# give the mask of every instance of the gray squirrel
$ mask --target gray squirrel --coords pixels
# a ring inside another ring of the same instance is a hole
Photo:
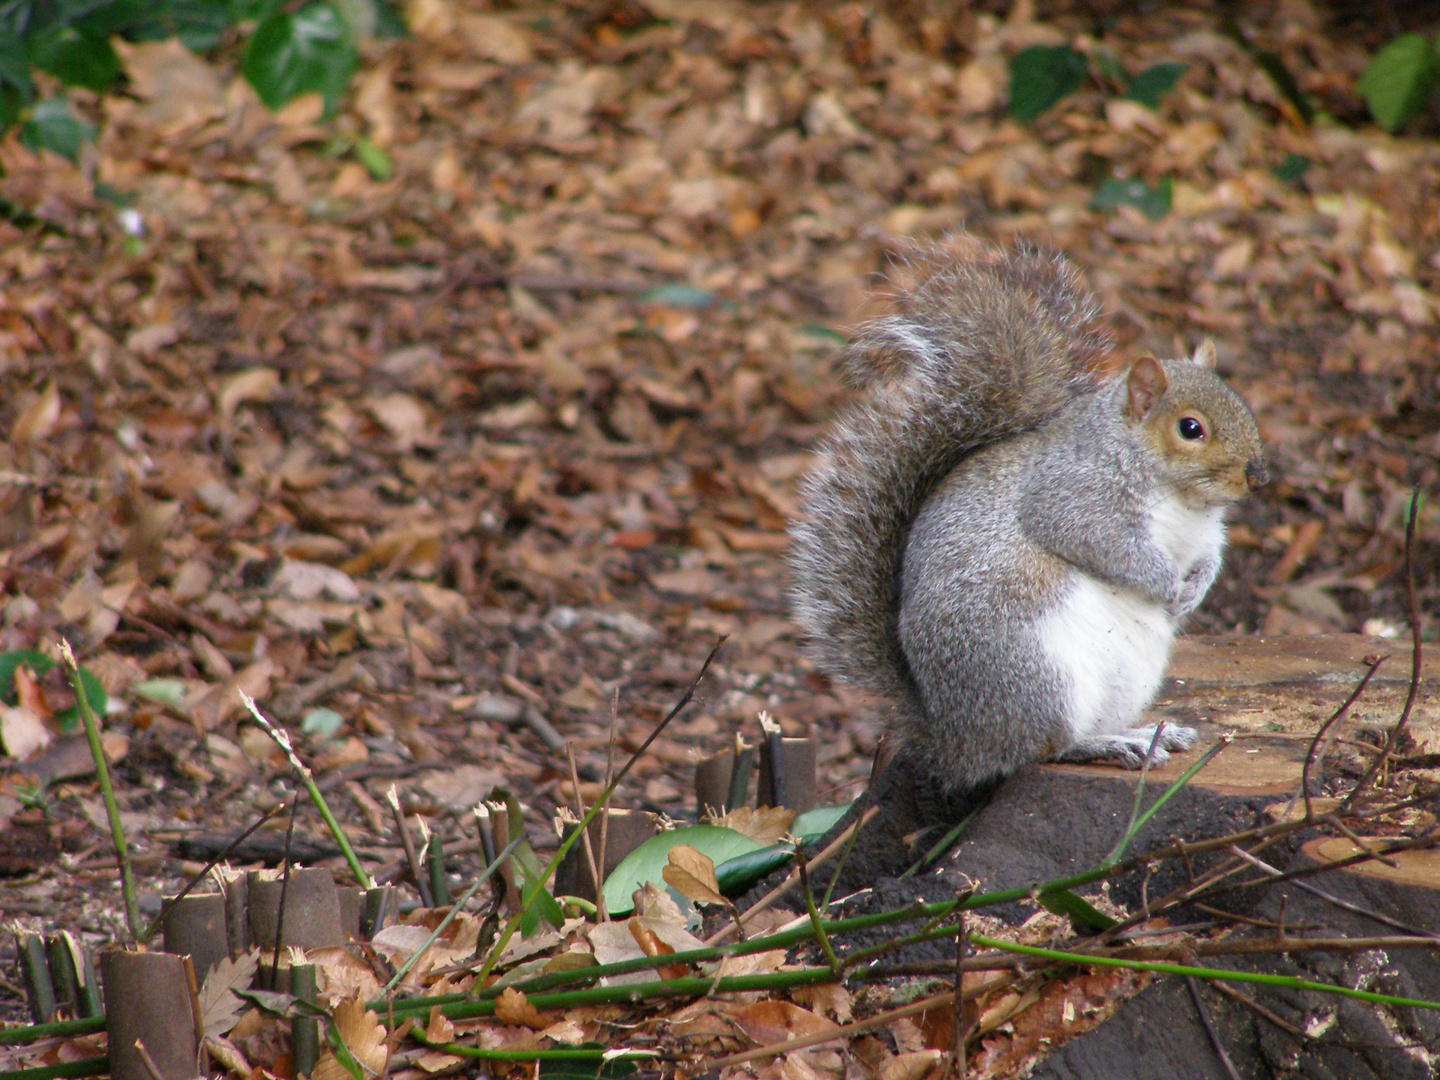
[[[1268,480],[1256,423],[1247,406],[1213,373],[1214,347],[1206,340],[1190,358],[1122,360],[1100,321],[1100,309],[1067,261],[1024,244],[1001,250],[959,237],[946,246],[916,247],[905,260],[918,283],[892,297],[891,313],[862,325],[846,356],[845,377],[865,395],[838,418],[800,492],[804,516],[791,530],[792,607],[823,669],[893,700],[888,737],[952,792],[989,784],[1030,761],[1108,758],[1138,768],[1155,739],[1155,728],[1133,728],[1159,688],[1177,624],[1201,602],[1221,566],[1227,508]],[[1193,743],[1194,730],[1165,724],[1154,744],[1158,761]]]

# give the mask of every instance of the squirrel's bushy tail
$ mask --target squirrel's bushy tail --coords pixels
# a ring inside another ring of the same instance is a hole
[[[839,416],[800,492],[805,518],[791,529],[792,608],[822,667],[835,677],[890,697],[906,712],[920,708],[898,639],[899,573],[909,527],[929,493],[973,449],[1042,424],[1069,400],[1102,383],[1113,342],[1099,322],[1100,307],[1065,260],[1027,245],[998,249],[961,238],[946,245],[917,247],[905,253],[903,265],[919,282],[894,296],[891,312],[862,325],[845,358],[845,377],[865,394]]]

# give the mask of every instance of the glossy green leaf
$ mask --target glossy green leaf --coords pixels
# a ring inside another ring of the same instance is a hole
[[[72,27],[59,27],[31,39],[27,44],[27,55],[35,66],[59,79],[64,85],[82,87],[101,94],[108,91],[118,79],[121,68],[119,58],[105,37],[87,35]]]
[[[691,846],[710,858],[718,866],[737,856],[761,849],[761,845],[737,831],[714,825],[698,825],[667,831],[645,842],[624,858],[605,882],[603,891],[608,912],[613,916],[624,915],[633,910],[632,893],[649,881],[663,888],[662,870],[668,863],[668,854],[671,848],[680,844]]]
[[[792,845],[782,843],[768,846],[727,860],[716,865],[716,877],[722,894],[733,897],[744,893],[766,876],[786,865],[793,865],[794,858]]]
[[[1426,104],[1440,79],[1440,57],[1430,39],[1418,33],[1406,33],[1391,41],[1372,57],[1361,76],[1357,87],[1371,114],[1382,128],[1394,133],[1411,121]]]
[[[341,17],[327,2],[313,2],[293,14],[279,11],[266,18],[256,27],[242,59],[242,72],[268,107],[278,109],[297,96],[308,93],[320,93],[324,100],[327,113],[335,111],[358,62],[358,54]]]
[[[1127,180],[1107,179],[1099,186],[1091,200],[1091,208],[1099,210],[1113,210],[1122,205],[1133,206],[1153,220],[1164,216],[1171,209],[1172,187],[1170,177],[1164,177],[1154,188],[1137,179]]]
[[[1033,121],[1079,87],[1089,68],[1084,55],[1067,46],[1033,46],[1018,53],[1010,62],[1010,84],[1009,115],[1018,122],[1025,123]]]
[[[19,121],[25,102],[18,91],[9,87],[2,87],[0,91],[0,135],[7,131]]]
[[[0,698],[7,704],[13,706],[18,703],[14,683],[15,670],[23,664],[29,668],[36,676],[45,676],[55,665],[55,661],[41,652],[34,650],[14,650],[0,655]]]
[[[67,99],[58,97],[45,100],[36,105],[27,120],[22,124],[19,135],[20,143],[36,153],[43,149],[49,150],[72,161],[77,161],[81,144],[95,139],[95,126],[78,119],[73,113]]]
[[[1126,96],[1143,104],[1152,109],[1157,109],[1164,94],[1171,90],[1186,69],[1185,65],[1176,63],[1163,63],[1149,68],[1139,73],[1130,82]]]
[[[839,805],[816,807],[797,816],[792,823],[791,832],[804,844],[812,843],[822,836],[844,816],[852,804],[848,803]]]
[[[63,21],[86,36],[104,41],[114,34],[123,33],[127,38],[150,39],[161,35],[160,21],[167,12],[168,4],[154,0],[101,0],[85,5],[86,11],[70,13]]]
[[[33,97],[34,88],[30,73],[30,63],[22,43],[17,39],[0,34],[0,88],[9,91],[23,103],[28,103]]]
[[[1038,899],[1041,905],[1050,912],[1068,917],[1077,929],[1096,933],[1108,930],[1119,924],[1114,919],[1101,912],[1073,891],[1066,889],[1058,889],[1040,893]]]
[[[383,182],[390,179],[394,172],[393,162],[385,151],[366,138],[356,138],[354,149],[355,155],[372,179]]]
[[[108,704],[107,696],[101,683],[91,672],[82,667],[79,671],[79,680],[86,700],[95,716],[100,719],[105,716]],[[55,717],[65,731],[77,730],[81,723],[78,705],[73,705],[56,712]]]
[[[17,703],[15,684],[15,671],[23,664],[39,678],[49,673],[56,665],[54,660],[37,650],[16,650],[0,655],[0,699],[12,706]],[[103,687],[97,678],[89,671],[82,667],[79,672],[82,689],[91,708],[97,717],[103,717],[107,711],[108,699]],[[76,726],[79,719],[77,706],[73,705],[56,713],[55,717],[67,731]]]

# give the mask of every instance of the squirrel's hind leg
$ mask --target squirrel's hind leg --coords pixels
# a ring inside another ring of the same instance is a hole
[[[1085,762],[1099,760],[1114,760],[1125,768],[1140,769],[1152,747],[1151,762],[1153,766],[1164,765],[1168,760],[1170,750],[1187,750],[1196,740],[1197,732],[1192,728],[1166,723],[1159,726],[1160,737],[1156,738],[1157,726],[1152,725],[1131,729],[1121,733],[1091,736],[1076,743],[1054,760],[1065,762]]]

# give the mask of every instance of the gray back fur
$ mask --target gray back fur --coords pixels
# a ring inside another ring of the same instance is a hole
[[[922,711],[898,640],[899,572],[909,529],[924,500],[964,456],[976,448],[1042,424],[1070,400],[1102,383],[1113,341],[1099,323],[1100,307],[1065,259],[1025,244],[999,249],[961,240],[964,251],[938,246],[914,247],[904,259],[920,283],[894,297],[892,312],[861,327],[846,356],[846,379],[864,394],[837,419],[800,491],[805,517],[791,527],[792,610],[821,666],[833,676],[891,698],[904,713]]]

